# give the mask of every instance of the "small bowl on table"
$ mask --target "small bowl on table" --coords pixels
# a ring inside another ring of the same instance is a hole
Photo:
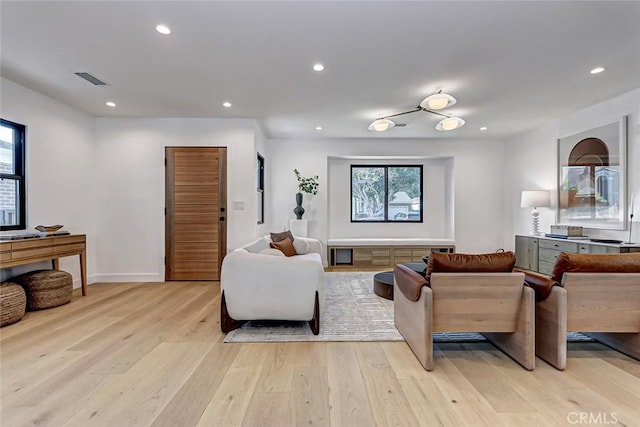
[[[55,225],[49,226],[39,225],[35,227],[36,230],[42,232],[54,232],[59,230],[64,226],[62,225]]]

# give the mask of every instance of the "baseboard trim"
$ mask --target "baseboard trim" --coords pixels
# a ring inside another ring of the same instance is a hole
[[[97,274],[92,276],[88,278],[88,284],[99,282],[115,283],[120,282],[163,282],[165,278],[156,273],[131,273],[129,274]]]

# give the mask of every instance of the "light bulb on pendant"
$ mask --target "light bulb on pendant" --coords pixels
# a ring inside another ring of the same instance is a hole
[[[432,110],[439,110],[453,105],[457,102],[455,98],[450,95],[443,93],[437,93],[427,97],[420,103],[420,107]]]
[[[442,120],[436,125],[436,130],[441,131],[447,131],[454,130],[461,127],[465,124],[464,120],[458,117],[450,117]]]
[[[385,131],[395,126],[394,122],[388,119],[378,119],[371,123],[371,124],[368,128],[368,130],[374,130],[380,132]]]

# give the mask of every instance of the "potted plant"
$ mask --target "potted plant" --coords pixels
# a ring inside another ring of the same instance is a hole
[[[318,181],[319,177],[317,175],[308,178],[301,176],[300,172],[296,169],[294,169],[294,173],[298,181],[298,193],[296,193],[296,208],[294,208],[294,212],[296,215],[296,219],[300,220],[305,211],[302,206],[303,196],[302,192],[314,195],[317,194],[319,185]]]

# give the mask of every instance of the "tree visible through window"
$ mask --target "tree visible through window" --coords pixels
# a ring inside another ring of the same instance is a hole
[[[26,229],[25,163],[24,151],[25,141],[25,126],[2,119],[0,119],[0,230]]]
[[[422,165],[370,165],[355,166],[351,165],[351,222],[423,222]]]

